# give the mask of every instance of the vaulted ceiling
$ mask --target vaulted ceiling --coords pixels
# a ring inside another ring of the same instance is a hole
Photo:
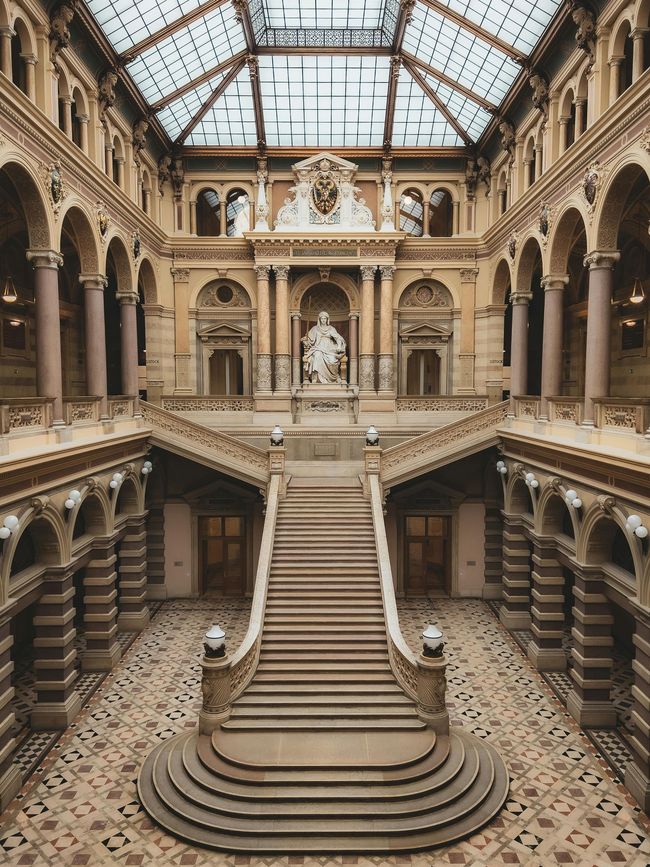
[[[471,145],[479,139],[559,7],[561,0],[303,0],[108,0],[86,0],[87,6],[113,46],[122,64],[174,143],[200,146],[349,147],[437,147]]]

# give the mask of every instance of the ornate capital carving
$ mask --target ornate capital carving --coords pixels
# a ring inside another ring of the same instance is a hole
[[[171,273],[174,278],[174,282],[188,282],[189,280],[190,270],[186,268],[171,268]]]
[[[27,261],[31,264],[33,268],[44,268],[57,269],[63,265],[63,258],[60,253],[53,250],[27,250],[26,255]]]
[[[115,296],[120,304],[130,304],[137,305],[139,298],[138,293],[134,291],[118,291]]]
[[[389,265],[383,265],[379,268],[382,280],[392,280],[396,269],[395,266]]]
[[[541,287],[546,291],[562,290],[569,282],[569,275],[547,275],[541,278]]]
[[[620,251],[593,251],[584,256],[584,267],[588,267],[590,270],[603,269],[612,269],[620,258]]]
[[[528,291],[522,291],[518,290],[510,294],[510,300],[513,305],[520,304],[524,304],[528,305],[532,298],[532,293]]]
[[[97,290],[104,291],[108,284],[107,277],[101,274],[79,274],[79,282],[85,290]]]
[[[289,275],[290,267],[291,266],[285,265],[274,264],[272,267],[277,279],[282,280],[287,280]],[[260,267],[265,267],[263,266],[257,266]]]
[[[460,274],[460,278],[462,283],[474,283],[479,273],[479,269],[461,269]]]
[[[374,276],[377,269],[377,265],[361,265],[360,268],[362,280],[374,280]]]

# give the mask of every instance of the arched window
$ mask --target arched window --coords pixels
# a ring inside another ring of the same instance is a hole
[[[113,140],[112,155],[112,180],[121,188],[123,188],[124,178],[124,158],[123,154],[122,143],[116,135]]]
[[[17,31],[11,39],[12,82],[23,92],[28,96],[27,83],[27,76],[26,65],[23,55],[23,47],[21,37]]]
[[[524,179],[525,189],[528,189],[534,183],[536,175],[535,150],[534,138],[530,137],[527,143],[524,158],[524,163],[525,177]]]
[[[625,23],[619,35],[620,45],[622,53],[622,57],[619,74],[619,83],[618,94],[619,96],[627,90],[632,83],[633,77],[633,41],[631,36],[629,23]]]
[[[418,189],[410,188],[403,192],[400,199],[399,226],[401,230],[413,236],[420,237],[423,235],[423,215],[424,211],[422,194]]]
[[[453,203],[452,198],[449,192],[441,189],[433,191],[430,199],[429,216],[429,235],[433,237],[450,237],[453,233]]]
[[[220,222],[220,210],[219,197],[216,191],[209,189],[201,192],[197,198],[196,205],[196,230],[198,236],[219,236],[221,231]]]
[[[497,189],[498,201],[498,211],[499,215],[505,214],[507,209],[507,196],[508,192],[507,187],[507,181],[505,171],[500,175]]]
[[[72,107],[72,140],[79,148],[84,149],[84,138],[82,130],[83,122],[87,122],[87,116],[85,113],[85,108],[81,93],[77,87],[73,90]]]
[[[226,199],[226,211],[227,237],[240,237],[246,232],[250,230],[250,205],[248,195],[243,189],[233,189],[228,192]]]

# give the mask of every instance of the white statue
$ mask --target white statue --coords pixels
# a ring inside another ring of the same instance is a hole
[[[250,210],[248,197],[242,195],[236,200],[238,205],[240,206],[234,218],[234,228],[233,237],[241,237],[250,230]]]
[[[341,383],[341,361],[346,351],[346,344],[343,338],[330,323],[329,313],[322,311],[318,316],[318,321],[302,339],[305,350],[303,358],[309,379],[313,383]]]

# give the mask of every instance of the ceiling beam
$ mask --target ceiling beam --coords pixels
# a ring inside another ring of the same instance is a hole
[[[346,55],[381,56],[393,56],[392,46],[374,47],[344,46],[257,46],[255,53],[259,56],[268,55],[307,55],[311,54],[322,55]]]
[[[438,71],[411,53],[403,51],[402,56],[403,61],[407,61],[413,66],[425,72],[444,84],[462,94],[490,112],[496,112],[497,106],[443,73]]]
[[[395,109],[397,88],[401,65],[401,56],[399,54],[392,56],[391,60],[385,118],[383,141],[384,149],[388,152],[392,145],[393,128]]]
[[[246,60],[249,70],[256,126],[256,132],[258,148],[262,151],[266,148],[266,141],[264,117],[259,78],[259,62],[254,30],[249,9],[248,0],[231,0],[237,19],[240,23],[244,32],[248,53]]]
[[[392,50],[395,55],[400,52],[406,28],[412,17],[413,10],[415,6],[415,0],[399,0],[399,11],[396,23],[395,31],[393,39]]]
[[[437,0],[420,0],[424,5],[471,33],[485,42],[496,48],[517,62],[523,65],[527,59],[528,56],[518,51],[511,45],[473,22],[464,16],[456,12]]]
[[[176,32],[208,14],[220,6],[225,4],[229,0],[208,0],[196,8],[148,36],[119,55],[120,62],[127,63]]]
[[[206,82],[216,75],[228,69],[235,64],[244,64],[247,55],[246,51],[242,51],[225,61],[210,69],[203,73],[198,77],[190,81],[151,105],[151,111],[156,112],[173,101]]]
[[[435,92],[414,66],[407,61],[404,61],[404,66],[414,80],[434,105],[441,113],[467,146],[474,145],[473,141],[467,132],[458,121],[450,112]]]
[[[243,60],[233,66],[231,70],[215,89],[200,109],[192,118],[176,139],[176,144],[181,144],[212,107],[244,67],[245,63]]]

